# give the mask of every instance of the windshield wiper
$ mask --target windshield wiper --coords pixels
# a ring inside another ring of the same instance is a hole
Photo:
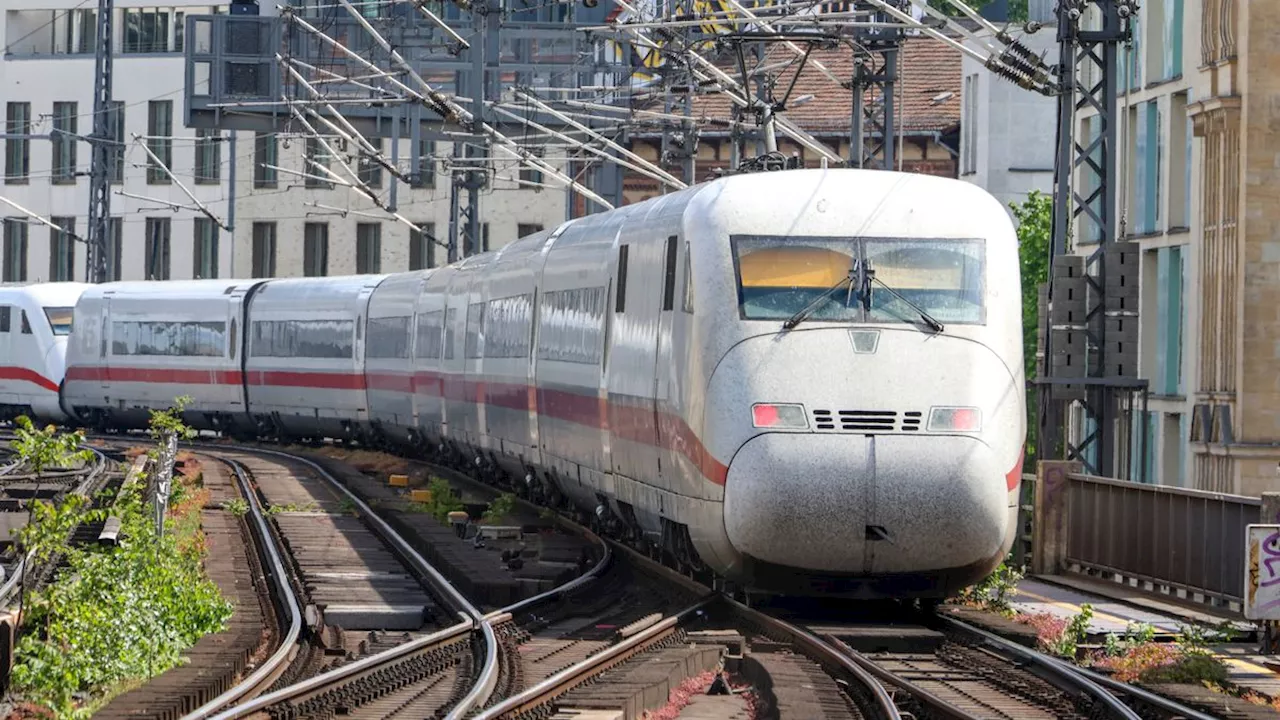
[[[785,331],[792,329],[805,319],[812,311],[828,298],[845,283],[850,283],[853,278],[852,273],[840,280],[817,297],[783,323],[782,327]]]
[[[929,327],[936,332],[942,332],[944,328],[942,324],[930,315],[918,305],[904,297],[877,277],[874,276],[874,271],[868,273],[868,290],[864,295],[866,306],[869,311],[869,303],[870,295],[869,288],[870,280],[873,280],[879,284],[896,298],[914,309]]]

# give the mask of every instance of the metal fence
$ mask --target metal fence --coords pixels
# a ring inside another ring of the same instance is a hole
[[[1068,477],[1068,535],[1066,553],[1067,565],[1113,573],[1232,602],[1240,602],[1244,589],[1246,525],[1259,522],[1261,503],[1259,498],[1144,484],[1073,474]]]

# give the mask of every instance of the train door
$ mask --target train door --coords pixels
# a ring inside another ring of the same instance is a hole
[[[243,294],[238,290],[229,297],[226,311],[227,315],[227,358],[225,362],[225,368],[232,369],[240,367],[240,354],[243,344],[240,339],[241,323],[244,300]],[[244,412],[246,407],[242,390],[242,385],[223,385],[219,383],[218,388],[225,388],[228,394],[227,402],[235,412]],[[230,378],[238,377],[240,373],[229,373]]]
[[[677,417],[678,410],[671,397],[673,384],[671,375],[674,370],[672,333],[678,238],[674,234],[665,240],[662,259],[662,291],[658,317],[657,340],[653,378],[654,422],[657,432],[657,450],[659,477],[663,487],[673,491],[677,475],[674,460],[670,455],[671,448],[677,447],[675,435],[678,431],[674,423]]]
[[[377,285],[367,285],[360,289],[356,303],[355,336],[355,342],[353,350],[353,373],[363,380],[365,371],[364,367],[366,327],[369,303],[370,298]],[[368,410],[369,406],[367,384],[360,382],[357,387],[365,388],[360,394],[359,404],[357,408],[357,417],[364,422],[368,420]]]
[[[99,350],[99,361],[100,369],[97,374],[99,385],[105,399],[110,403],[109,391],[110,387],[109,372],[113,350],[112,344],[113,342],[111,320],[112,314],[110,310],[111,304],[111,293],[104,293],[99,308],[100,337]],[[123,337],[119,339],[123,342],[127,339]]]

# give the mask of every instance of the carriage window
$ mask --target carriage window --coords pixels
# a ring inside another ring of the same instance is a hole
[[[887,285],[943,323],[984,324],[984,243],[980,240],[780,238],[738,237],[733,239],[741,318],[751,320],[785,320],[826,293],[826,298],[809,316],[811,321],[890,323],[916,322],[917,315],[911,307],[883,288]],[[848,282],[855,258],[865,257],[879,282],[871,283],[871,309],[866,313]]]
[[[253,337],[250,352],[252,357],[291,357],[349,359],[354,357],[354,322],[350,320],[289,320],[257,321],[253,322]]]
[[[11,324],[11,308],[8,306],[0,306],[0,333],[9,333]]]
[[[528,358],[530,354],[530,338],[532,295],[525,294],[489,300],[484,313],[484,342],[483,353],[486,358]]]
[[[32,330],[25,310],[21,310],[21,334],[32,334]]]
[[[545,360],[600,365],[604,333],[604,317],[607,311],[607,287],[596,287],[549,291],[543,292],[539,315],[538,358]]]
[[[367,358],[376,359],[410,358],[410,326],[412,318],[408,316],[395,316],[397,317],[368,318],[368,336],[366,354]]]
[[[443,311],[437,310],[419,314],[417,321],[416,358],[421,359],[440,359],[442,351],[444,315]]]
[[[56,336],[63,336],[71,334],[74,308],[72,307],[49,307],[43,309],[53,331]]]
[[[226,345],[225,339],[226,322],[141,321],[114,321],[112,331],[112,355],[215,357],[224,357]]]

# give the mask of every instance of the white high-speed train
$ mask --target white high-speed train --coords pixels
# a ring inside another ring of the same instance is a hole
[[[800,170],[730,177],[571,222],[444,268],[388,275],[306,279],[107,284],[87,289],[76,306],[63,404],[85,422],[107,428],[142,426],[148,410],[189,394],[188,423],[241,436],[385,443],[479,469],[547,502],[571,504],[609,530],[662,553],[670,562],[754,591],[857,597],[940,598],[980,579],[1000,562],[1013,542],[1025,430],[1019,269],[1014,226],[996,199],[972,184],[929,176],[860,170]]]
[[[82,293],[89,285],[66,282],[31,285],[0,285],[0,421],[9,420],[22,414],[45,423],[61,423],[68,419],[59,406],[59,390],[65,367],[65,351],[71,328],[74,306]]]

